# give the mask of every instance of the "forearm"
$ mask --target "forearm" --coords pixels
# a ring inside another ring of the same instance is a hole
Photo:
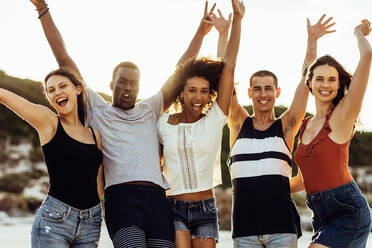
[[[303,64],[302,71],[305,77],[307,71],[310,66],[315,60],[317,56],[317,40],[313,38],[309,37],[308,36],[307,43],[307,48],[305,58]]]
[[[298,175],[297,176],[290,179],[290,191],[292,193],[290,194],[299,192],[305,189],[303,180],[301,175],[300,174]]]
[[[219,32],[219,36],[217,52],[217,57],[222,58],[224,57],[226,51],[228,39],[228,30],[223,31],[225,32]]]
[[[360,58],[365,60],[370,63],[372,58],[372,49],[370,44],[366,38],[359,29],[356,33],[356,34],[358,45],[360,56]]]
[[[200,27],[199,27],[185,52],[179,60],[177,64],[177,66],[184,64],[188,59],[197,57],[198,54],[202,45],[203,39],[204,39],[204,35]]]
[[[39,9],[38,11],[40,18],[41,24],[45,35],[52,51],[55,57],[60,68],[67,68],[76,72],[80,75],[80,73],[76,65],[68,54],[62,37],[51,16],[50,12],[45,9]],[[43,12],[48,11],[45,13]]]
[[[230,37],[227,47],[226,52],[224,57],[225,67],[234,68],[235,68],[237,56],[239,48],[241,32],[241,24],[242,18],[240,17],[234,17],[233,19]]]

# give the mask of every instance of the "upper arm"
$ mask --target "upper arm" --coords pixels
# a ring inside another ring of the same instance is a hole
[[[232,146],[236,139],[239,133],[241,127],[245,119],[249,116],[248,113],[238,102],[236,94],[235,93],[232,97],[232,101],[230,107],[230,114],[228,120],[228,125],[230,132],[230,147]]]
[[[282,119],[284,135],[287,137],[286,140],[287,143],[293,143],[294,136],[295,136],[300,126],[301,122],[305,115],[309,92],[308,87],[304,83],[304,77],[303,77],[296,90],[293,100],[289,109],[285,112],[281,118]]]
[[[226,116],[227,115],[229,114],[229,109],[232,95],[233,91],[234,79],[234,71],[235,67],[231,67],[225,65],[223,69],[219,83],[218,88],[217,102],[219,106]]]
[[[46,107],[42,105],[32,103],[25,99],[9,91],[4,89],[0,89],[0,102],[7,106],[10,109],[27,122],[37,130],[40,136],[43,136],[45,130],[49,130],[55,123],[56,118],[56,114]]]
[[[171,105],[173,101],[175,101],[177,96],[178,96],[177,92],[176,92],[179,87],[174,81],[173,75],[169,77],[162,87],[161,90],[163,97],[163,110],[166,111]]]

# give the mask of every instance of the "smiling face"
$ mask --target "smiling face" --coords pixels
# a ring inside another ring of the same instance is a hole
[[[117,71],[113,81],[110,86],[113,91],[113,106],[118,107],[125,109],[130,109],[134,107],[138,95],[139,87],[139,81],[140,75],[138,70],[125,67],[120,67]]]
[[[340,86],[339,81],[339,76],[338,72],[335,67],[327,65],[321,65],[316,67],[313,72],[313,76],[311,80],[310,85],[312,92],[316,100],[324,102],[331,102],[337,96],[338,90]]]
[[[256,76],[252,78],[250,87],[248,91],[249,98],[251,98],[255,113],[259,113],[272,112],[274,108],[276,98],[278,98],[280,94],[280,88],[276,87],[273,77],[269,76],[265,76],[261,77],[260,76]]]
[[[210,85],[208,81],[203,77],[196,76],[186,80],[185,86],[180,97],[184,99],[184,103],[183,110],[186,114],[190,115],[195,118],[201,117],[203,109],[208,103],[210,99]]]
[[[55,74],[49,77],[45,85],[46,89],[46,95],[49,102],[59,115],[67,115],[71,113],[77,112],[78,106],[77,101],[78,103],[78,95],[82,94],[82,89],[80,86],[76,86],[72,83],[70,79],[64,76]]]

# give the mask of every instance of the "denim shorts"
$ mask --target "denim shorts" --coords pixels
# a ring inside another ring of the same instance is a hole
[[[233,239],[233,247],[236,248],[262,248],[266,247],[267,248],[297,248],[298,242],[297,234],[289,233],[278,233],[276,234],[268,234],[252,236],[242,237],[237,237]]]
[[[198,201],[186,202],[179,200],[168,198],[172,205],[173,209],[173,216],[175,228],[176,231],[189,231],[192,238],[211,238],[218,242],[218,219],[217,212],[216,203],[214,198],[203,200]]]
[[[312,242],[335,248],[362,248],[366,247],[366,243],[371,229],[371,217],[369,207],[367,202],[360,191],[356,183],[353,180],[352,182],[330,190],[314,193],[307,196],[307,204],[313,213],[313,218],[312,222],[314,231]]]
[[[67,248],[72,246],[75,247],[94,248],[98,247],[98,242],[100,238],[101,224],[102,220],[101,215],[101,205],[99,204],[89,209],[81,210],[74,208],[48,195],[43,202],[40,208],[38,209],[37,214],[33,223],[31,237],[32,248]]]

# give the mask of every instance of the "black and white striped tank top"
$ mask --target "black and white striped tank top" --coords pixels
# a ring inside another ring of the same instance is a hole
[[[284,139],[281,119],[277,119],[269,128],[264,131],[256,130],[253,126],[253,118],[247,117],[242,126],[238,136],[234,144],[231,149],[229,166],[234,190],[233,197],[233,238],[238,237],[279,233],[297,233],[299,237],[301,233],[299,216],[295,206],[290,196],[289,180],[292,172],[292,155]]]

